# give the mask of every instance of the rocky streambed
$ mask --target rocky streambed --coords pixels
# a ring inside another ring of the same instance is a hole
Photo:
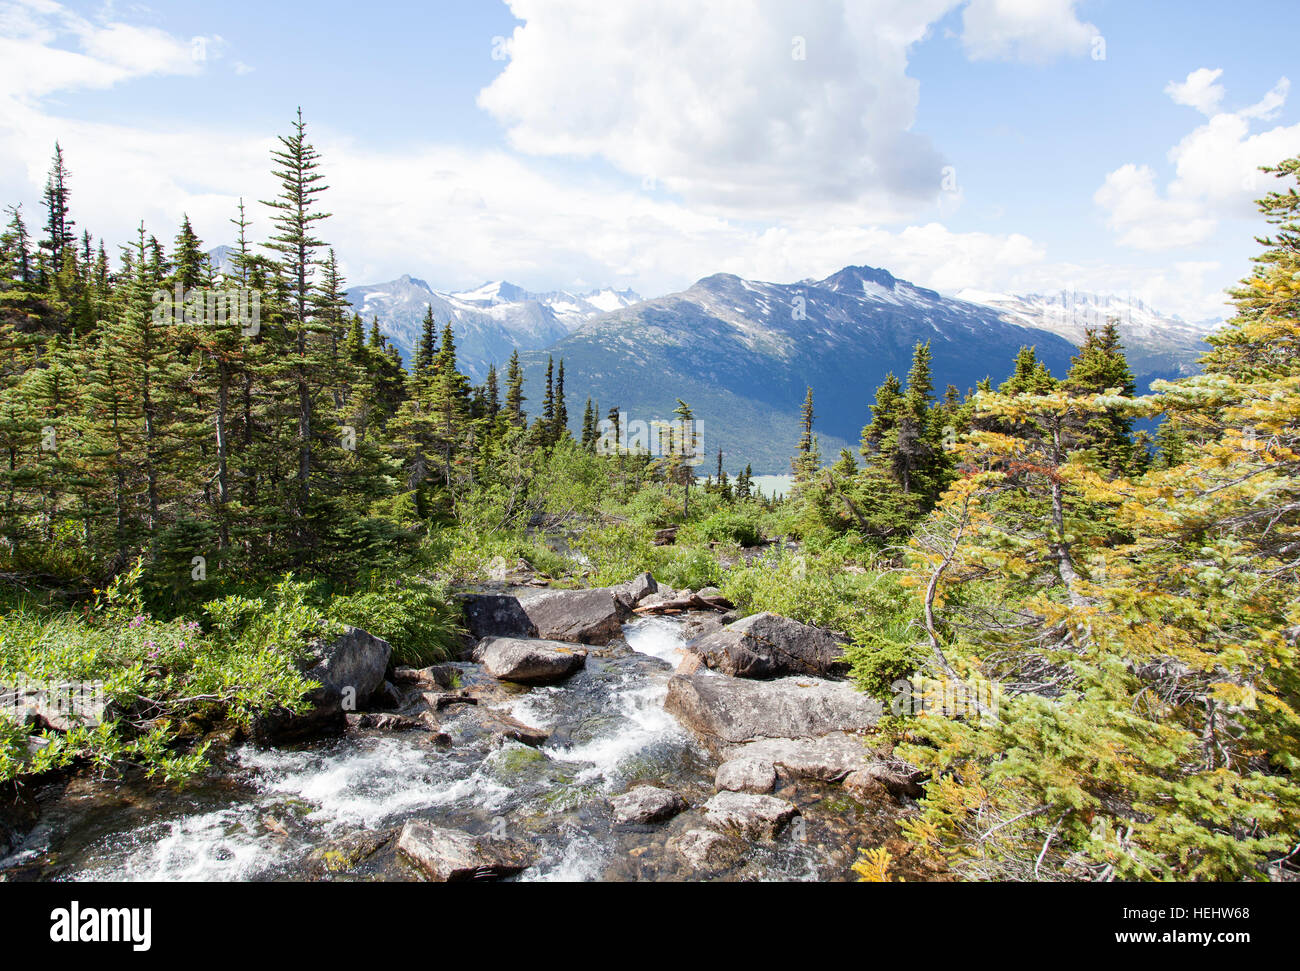
[[[241,741],[220,752],[207,776],[178,789],[131,778],[109,781],[76,776],[36,789],[33,827],[0,865],[0,879],[15,880],[628,880],[849,880],[858,849],[886,845],[897,859],[893,873],[911,881],[937,876],[908,854],[897,825],[917,792],[911,779],[871,750],[862,733],[879,717],[879,706],[836,678],[836,651],[828,635],[767,614],[733,623],[710,593],[662,591],[647,579],[601,591],[504,591],[467,597],[467,614],[477,642],[474,658],[419,671],[378,667],[387,677],[359,712],[345,713],[342,734],[293,743],[294,725],[272,724],[275,744]],[[324,658],[322,671],[362,678],[371,640],[356,634],[345,651]],[[327,683],[319,711],[338,717]],[[761,672],[763,680],[721,672]],[[669,616],[648,613],[668,604]]]

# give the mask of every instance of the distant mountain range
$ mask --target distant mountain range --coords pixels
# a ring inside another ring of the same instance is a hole
[[[500,369],[516,347],[524,364],[529,411],[539,408],[546,357],[564,358],[569,411],[576,434],[587,394],[598,403],[602,417],[616,404],[630,421],[670,420],[678,397],[689,402],[701,424],[705,449],[713,455],[721,447],[729,474],[751,464],[756,474],[786,473],[797,438],[798,413],[807,387],[813,387],[822,454],[830,462],[843,446],[855,449],[877,387],[891,371],[904,381],[916,342],[931,341],[936,395],[950,383],[965,393],[986,376],[998,383],[1008,375],[1019,347],[1032,344],[1054,374],[1063,375],[1087,329],[1116,319],[1141,392],[1155,379],[1193,374],[1207,334],[1217,322],[1188,323],[1124,298],[1076,292],[1023,296],[967,290],[952,299],[895,277],[884,269],[850,266],[824,279],[779,285],[723,274],[706,277],[684,291],[644,301],[631,290],[533,293],[503,281],[466,291],[445,293],[408,274],[388,283],[350,288],[346,298],[368,324],[373,317],[409,362],[428,306],[440,328],[451,320],[462,368],[477,383],[493,363]],[[228,259],[228,247],[211,252],[215,266]]]
[[[1087,329],[1103,327],[1112,318],[1117,323],[1127,356],[1141,392],[1146,392],[1152,380],[1182,377],[1197,372],[1197,359],[1209,349],[1203,338],[1221,322],[1215,321],[1188,323],[1180,318],[1159,313],[1140,300],[1076,291],[1063,291],[1053,294],[1012,295],[965,290],[957,294],[958,299],[979,303],[998,309],[1010,320],[1057,334],[1076,344],[1082,343]]]
[[[704,447],[711,455],[721,448],[730,474],[751,463],[755,473],[786,473],[796,441],[799,410],[808,386],[814,389],[817,430],[824,459],[832,460],[842,447],[855,449],[877,387],[890,371],[905,381],[916,343],[930,340],[937,395],[951,382],[964,392],[988,375],[999,383],[1009,374],[1017,351],[1030,344],[1055,374],[1064,374],[1077,347],[1071,339],[1014,319],[1004,310],[969,301],[950,299],[871,267],[849,267],[821,280],[784,284],[749,281],[726,273],[708,277],[684,291],[597,316],[550,348],[523,355],[529,398],[538,399],[546,354],[565,360],[570,415],[581,417],[584,396],[591,393],[603,414],[614,404],[631,420],[670,419],[677,397],[686,400],[703,426]]]
[[[562,291],[540,294],[529,292],[507,282],[491,282],[471,291],[452,293],[433,290],[425,281],[406,275],[390,283],[353,287],[346,292],[347,299],[367,323],[377,316],[383,333],[399,348],[408,364],[418,341],[427,307],[432,307],[439,330],[450,320],[457,343],[458,363],[475,382],[483,380],[491,363],[501,369],[516,347],[522,352],[554,346],[591,317],[639,303],[640,297],[631,291],[599,290],[577,294]]]

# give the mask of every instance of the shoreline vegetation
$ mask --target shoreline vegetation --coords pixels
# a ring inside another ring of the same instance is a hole
[[[869,740],[925,781],[901,825],[912,851],[963,880],[1294,880],[1300,819],[1300,552],[1300,158],[1266,170],[1276,185],[1259,203],[1271,234],[1234,296],[1239,314],[1213,336],[1200,374],[1138,394],[1114,325],[1090,331],[1067,374],[1051,375],[1028,346],[974,389],[937,388],[927,344],[917,345],[909,374],[889,377],[867,403],[860,451],[822,456],[816,433],[815,389],[808,390],[787,493],[757,492],[755,475],[693,453],[680,432],[698,417],[680,400],[656,452],[601,448],[601,422],[618,429],[629,417],[565,384],[564,361],[551,362],[541,401],[526,401],[517,355],[477,387],[457,369],[455,334],[429,317],[409,369],[377,327],[350,312],[327,228],[325,168],[299,115],[271,159],[281,192],[271,201],[231,213],[239,236],[228,274],[214,270],[186,218],[169,247],[144,228],[114,259],[75,221],[69,174],[57,145],[40,217],[10,205],[0,252],[0,682],[102,682],[108,706],[94,726],[0,713],[0,783],[11,794],[50,772],[141,773],[179,786],[204,768],[214,726],[248,727],[265,712],[306,710],[312,650],[354,626],[390,643],[394,664],[415,669],[464,657],[468,636],[458,592],[520,576],[558,588],[615,587],[645,572],[677,590],[714,590],[743,616],[767,612],[841,635],[853,684],[889,709]],[[194,326],[172,312],[159,320],[152,295],[225,289],[258,293],[258,326]],[[860,846],[862,879],[893,879],[885,850]]]

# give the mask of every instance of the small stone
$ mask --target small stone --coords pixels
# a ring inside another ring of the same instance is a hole
[[[611,801],[614,809],[614,824],[646,824],[660,822],[669,819],[688,808],[686,802],[677,793],[651,786],[639,786],[622,795],[614,797]]]
[[[742,836],[749,839],[773,840],[788,822],[800,814],[798,808],[792,803],[771,796],[725,791],[715,795],[703,807],[708,825],[719,829],[738,832]]]
[[[777,779],[776,767],[770,762],[759,758],[741,757],[726,762],[719,766],[715,775],[715,788],[720,791],[731,791],[761,794],[770,793],[776,785]]]
[[[711,830],[691,829],[670,840],[667,845],[686,862],[697,869],[720,870],[732,867],[739,861],[744,851],[744,844],[735,838]]]

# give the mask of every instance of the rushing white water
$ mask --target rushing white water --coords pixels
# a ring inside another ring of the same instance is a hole
[[[68,858],[70,879],[188,881],[232,881],[303,876],[305,858],[314,849],[360,832],[391,831],[410,818],[426,818],[473,832],[497,831],[528,842],[535,862],[521,877],[532,882],[641,878],[639,867],[665,865],[646,853],[651,847],[613,826],[607,799],[634,784],[650,782],[686,792],[696,786],[694,801],[712,792],[712,767],[686,731],[664,708],[668,680],[685,647],[679,621],[653,616],[639,619],[623,628],[628,648],[592,649],[586,668],[561,685],[531,688],[504,707],[518,721],[551,732],[551,740],[538,750],[512,742],[493,748],[474,718],[478,709],[462,709],[441,727],[458,741],[448,749],[423,734],[358,734],[299,750],[238,749],[230,777],[181,801],[164,799],[147,811],[118,819],[110,809],[106,825],[88,833]],[[816,879],[817,866],[811,855],[788,842],[781,848],[754,850],[765,879]],[[382,879],[411,879],[390,852]]]
[[[625,638],[628,644],[633,650],[668,662],[675,667],[684,655],[685,640],[678,623],[663,617],[651,616],[625,626]]]

